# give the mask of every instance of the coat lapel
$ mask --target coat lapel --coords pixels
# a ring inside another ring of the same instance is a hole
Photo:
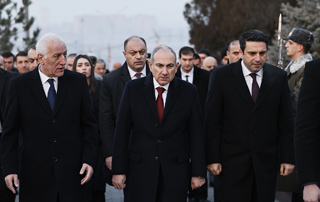
[[[169,113],[170,110],[173,106],[180,91],[179,92],[180,87],[179,86],[178,79],[174,77],[174,78],[171,82],[169,86],[166,102],[164,110],[163,119],[162,117],[162,122],[163,122]]]
[[[265,64],[263,68],[263,77],[259,92],[256,102],[255,106],[255,110],[261,104],[268,94],[272,87],[274,83],[274,79],[275,79],[274,73],[271,68],[268,68],[268,64]]]
[[[128,69],[126,61],[121,68],[121,75],[120,79],[122,80],[123,86],[123,90],[124,88],[124,87],[127,82],[131,80],[131,79]]]
[[[34,71],[30,72],[30,76],[31,78],[29,82],[29,86],[34,95],[34,96],[47,113],[51,115],[52,113],[47,97],[46,98],[45,94],[38,70],[38,68],[37,67]]]
[[[155,95],[153,82],[153,78],[152,74],[148,74],[148,76],[146,78],[143,89],[144,93],[146,97],[147,102],[155,118],[159,123],[157,109],[155,98]]]
[[[240,94],[246,101],[250,106],[253,106],[254,104],[252,97],[249,90],[243,74],[241,64],[241,60],[240,60],[234,64],[234,66],[232,74],[233,78],[232,80],[236,89],[237,89]],[[259,95],[258,96],[259,98]]]
[[[52,115],[55,115],[59,110],[67,93],[70,83],[70,82],[67,78],[66,71],[65,74],[61,77],[58,78],[58,88],[56,97],[55,101],[54,110],[54,114]]]

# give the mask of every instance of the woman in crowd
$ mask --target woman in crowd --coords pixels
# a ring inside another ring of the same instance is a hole
[[[82,54],[76,56],[73,65],[73,71],[75,71],[84,74],[87,78],[89,88],[93,103],[94,113],[98,123],[99,123],[99,100],[101,81],[95,79],[94,74],[94,68],[90,59],[87,55],[80,55]],[[102,175],[102,170],[104,163],[104,159],[102,155],[102,149],[101,140],[99,134],[99,147],[98,160],[92,178],[86,186],[87,198],[89,202],[105,202],[105,194],[104,196],[105,188],[105,182]]]

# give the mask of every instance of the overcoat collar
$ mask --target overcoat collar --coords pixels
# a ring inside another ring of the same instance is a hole
[[[55,102],[54,110],[51,109],[43,88],[38,70],[38,66],[36,69],[29,73],[31,78],[29,82],[29,85],[33,94],[38,101],[39,103],[44,109],[47,113],[54,116],[59,110],[62,104],[69,87],[69,82],[66,75],[64,75],[68,72],[64,72],[63,76],[58,78],[58,87],[57,94]]]
[[[274,73],[267,63],[265,64],[263,68],[263,75],[262,82],[260,87],[258,96],[255,104],[253,101],[250,93],[243,74],[241,64],[241,58],[239,61],[235,63],[234,68],[232,74],[233,78],[232,80],[235,86],[235,87],[250,106],[254,106],[254,109],[258,108],[262,102],[263,102],[266,97],[271,89],[274,83],[274,79],[275,79]]]
[[[154,116],[158,122],[159,124],[157,109],[156,103],[154,86],[153,81],[153,76],[150,72],[146,78],[143,89],[148,103]],[[161,122],[163,123],[168,115],[173,106],[180,91],[179,90],[179,85],[178,80],[175,76],[174,78],[171,82],[169,87],[165,106],[164,111],[163,117]]]

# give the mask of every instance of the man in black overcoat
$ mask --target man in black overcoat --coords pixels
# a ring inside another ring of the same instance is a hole
[[[213,71],[210,77],[209,91],[207,96],[205,120],[207,168],[215,175],[220,175],[222,195],[222,202],[257,202],[269,202],[274,201],[275,195],[276,176],[278,171],[283,175],[287,175],[291,173],[294,167],[293,142],[293,121],[292,108],[286,73],[282,70],[266,63],[267,59],[268,38],[260,31],[256,30],[251,30],[244,33],[240,39],[240,46],[243,53],[243,60],[225,66]]]
[[[36,48],[40,65],[32,71],[12,79],[8,91],[6,115],[1,142],[3,172],[7,186],[14,194],[19,185],[19,202],[33,202],[38,201],[55,202],[84,201],[82,185],[90,180],[97,157],[97,146],[98,142],[97,123],[94,116],[92,103],[86,78],[84,75],[64,69],[67,51],[65,43],[55,34],[47,34],[38,41]],[[19,137],[20,132],[22,136],[22,142],[19,149]]]
[[[125,189],[125,202],[135,202],[139,201],[158,202],[185,202],[187,198],[188,187],[190,186],[194,189],[202,186],[205,181],[206,172],[205,167],[204,139],[203,126],[199,101],[195,86],[175,77],[176,70],[178,66],[176,62],[176,55],[172,49],[166,46],[159,46],[153,51],[151,60],[149,64],[151,72],[147,77],[128,82],[125,88],[121,101],[118,114],[115,135],[113,154],[113,183],[116,189]]]
[[[320,58],[306,63],[304,72],[304,76],[301,87],[298,101],[295,134],[295,152],[298,177],[298,183],[304,187],[303,196],[304,201],[311,202],[315,201],[316,202],[320,199],[320,192],[319,188],[320,182],[320,168],[319,170],[320,162],[320,117]]]

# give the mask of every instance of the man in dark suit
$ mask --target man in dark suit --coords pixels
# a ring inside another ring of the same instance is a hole
[[[116,189],[121,189],[125,188],[125,202],[132,202],[140,201],[157,202],[185,202],[187,197],[187,193],[190,182],[190,161],[191,163],[191,185],[193,189],[197,188],[203,185],[206,173],[205,168],[204,139],[203,126],[199,101],[195,86],[181,80],[175,77],[176,70],[178,66],[176,62],[176,55],[172,49],[166,46],[161,46],[154,49],[149,65],[152,73],[145,78],[129,82],[126,85],[120,105],[117,121],[113,153],[113,183]]]
[[[208,168],[214,175],[220,175],[222,195],[222,201],[227,202],[241,201],[239,202],[267,202],[274,201],[277,172],[280,168],[281,175],[287,175],[291,173],[294,167],[293,142],[293,119],[290,94],[288,86],[286,73],[282,70],[266,63],[267,57],[268,39],[260,30],[251,30],[244,33],[240,39],[240,46],[243,53],[243,59],[213,71],[211,75],[206,105],[205,123],[206,139],[206,152]]]
[[[298,180],[299,184],[304,187],[303,196],[304,201],[311,202],[318,202],[320,194],[319,186],[320,182],[319,168],[320,164],[320,131],[319,127],[320,119],[320,85],[319,81],[320,75],[320,58],[306,63],[304,72],[304,76],[301,87],[298,101],[295,134],[295,151]]]
[[[7,187],[15,194],[15,188],[19,186],[20,190],[19,197],[21,202],[41,201],[52,202],[83,201],[83,184],[90,180],[96,160],[98,138],[96,121],[94,117],[92,104],[86,79],[84,75],[64,69],[67,51],[65,43],[55,34],[47,34],[39,40],[36,47],[38,55],[39,66],[34,70],[11,80],[8,92],[6,115],[1,143],[3,171]],[[20,150],[18,138],[20,133],[22,134],[22,142]]]
[[[176,77],[177,77],[190,83],[193,83],[197,88],[200,103],[202,112],[202,114],[204,114],[205,104],[208,88],[210,72],[207,71],[199,68],[197,68],[193,65],[194,57],[195,52],[193,48],[187,46],[183,47],[179,50],[179,58],[180,64],[177,70]],[[196,202],[201,201],[206,201],[208,193],[207,194],[208,189],[207,182],[200,188],[195,190],[190,189],[189,196],[189,201],[191,202],[192,201]]]
[[[150,72],[148,66],[146,62],[147,54],[147,46],[145,40],[141,37],[136,36],[132,36],[125,40],[124,45],[124,49],[123,53],[127,61],[122,65],[122,67],[108,74],[104,75],[103,79],[103,83],[101,87],[100,102],[100,115],[99,113],[100,121],[100,130],[103,149],[103,152],[106,159],[106,165],[110,171],[112,168],[112,149],[116,118],[117,118],[118,109],[124,88],[126,83],[131,80],[139,78],[144,77]]]
[[[10,79],[14,77],[13,73],[10,72],[0,68],[0,137],[2,136],[2,132],[4,120],[5,107],[6,105],[7,95],[9,84]],[[1,159],[0,160],[0,169],[1,167],[0,174],[0,178],[1,176],[0,183],[0,201],[13,202],[15,201],[15,194],[14,194],[6,187],[2,170]],[[0,64],[2,61],[2,64],[5,63],[1,55],[0,57]]]

